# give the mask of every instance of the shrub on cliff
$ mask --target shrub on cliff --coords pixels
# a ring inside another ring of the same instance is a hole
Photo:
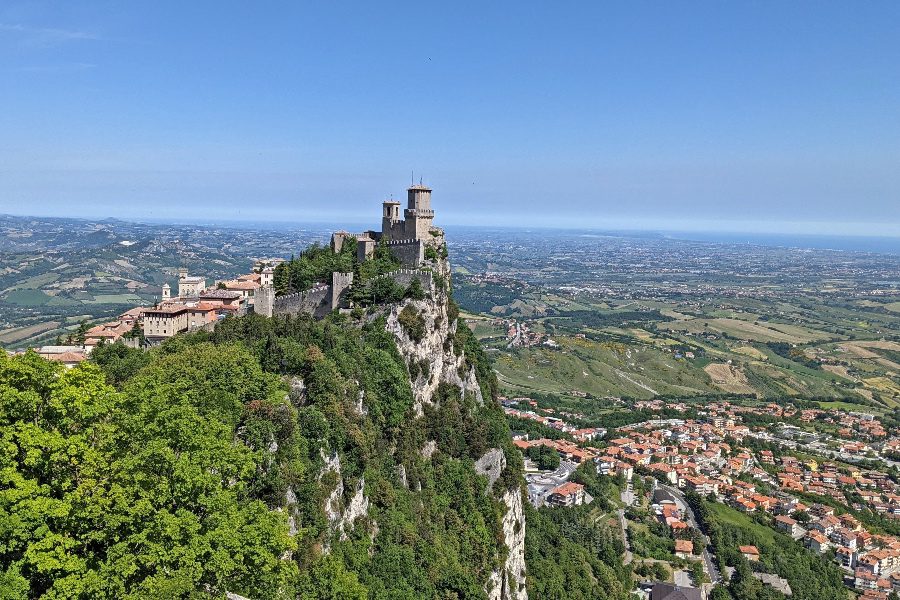
[[[426,328],[424,319],[419,311],[411,305],[407,305],[401,311],[398,317],[398,321],[408,336],[413,340],[417,342],[421,341],[424,337]]]

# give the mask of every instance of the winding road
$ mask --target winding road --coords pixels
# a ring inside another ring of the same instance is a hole
[[[676,503],[686,516],[688,524],[692,527],[702,532],[693,512],[680,490],[667,485],[660,484],[660,487],[669,493],[674,499]],[[714,585],[722,580],[721,575],[716,566],[713,560],[713,555],[710,551],[710,547],[708,544],[704,549],[702,555],[710,581]]]

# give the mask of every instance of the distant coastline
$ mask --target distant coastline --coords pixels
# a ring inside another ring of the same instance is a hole
[[[612,229],[557,227],[498,226],[490,224],[481,226],[469,225],[448,225],[444,227],[448,233],[459,232],[518,232],[523,233],[540,231],[550,235],[568,236],[572,235],[670,239],[680,241],[729,244],[746,244],[769,247],[868,252],[883,254],[900,255],[900,236],[895,237],[879,235],[865,236],[859,235],[714,231],[698,231],[624,228]],[[0,213],[0,218],[6,217],[45,220],[70,220],[113,225],[117,222],[153,225],[172,225],[249,230],[302,231],[326,235],[340,225],[361,228],[365,224],[330,220],[288,221],[221,219],[103,218],[20,215]]]

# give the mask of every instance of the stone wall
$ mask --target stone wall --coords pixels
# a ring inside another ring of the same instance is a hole
[[[274,312],[275,292],[273,286],[264,286],[257,289],[254,300],[254,312],[263,316],[270,317],[272,316]]]
[[[415,269],[399,269],[375,278],[391,278],[400,286],[405,289],[410,284],[413,279],[419,279],[423,289],[427,293],[431,292],[434,285],[432,272]]]
[[[392,254],[399,259],[404,267],[417,267],[424,261],[425,251],[425,244],[423,240],[413,240],[411,241],[389,241],[388,246]]]
[[[288,295],[275,297],[273,287],[259,288],[255,300],[254,312],[263,316],[308,314],[316,318],[322,318],[336,309],[346,306],[345,296],[352,286],[354,278],[353,273],[332,273],[332,284],[319,284],[308,290]],[[433,290],[434,284],[432,272],[414,269],[400,269],[379,277],[390,278],[405,289],[413,279],[419,279],[423,289],[427,294]]]
[[[330,313],[332,309],[329,302],[331,285],[321,284],[308,290],[288,295],[276,297],[273,306],[273,315],[289,315],[308,314],[320,319]]]
[[[352,285],[354,278],[353,272],[344,273],[334,272],[332,275],[332,282],[329,293],[329,298],[330,306],[332,310],[339,308],[344,304],[343,299],[346,293]]]

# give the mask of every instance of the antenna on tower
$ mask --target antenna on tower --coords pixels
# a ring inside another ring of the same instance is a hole
[[[411,171],[411,186],[414,185],[414,173],[415,172]]]

